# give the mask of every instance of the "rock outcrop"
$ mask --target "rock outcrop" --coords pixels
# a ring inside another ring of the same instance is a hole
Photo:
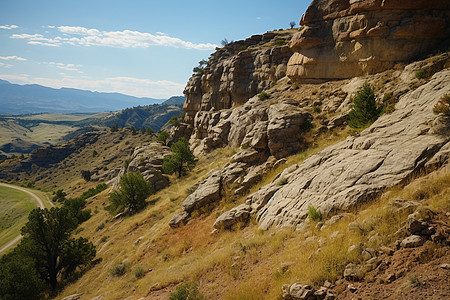
[[[195,155],[210,151],[216,148],[228,146],[235,147],[253,148],[260,152],[265,151],[279,159],[297,152],[306,145],[302,136],[309,128],[312,117],[308,112],[299,107],[299,103],[288,99],[281,100],[279,103],[274,104],[267,100],[261,100],[257,97],[253,97],[243,105],[233,109],[225,109],[219,112],[205,112],[201,111],[196,114],[194,122],[194,130],[189,141]]]
[[[355,136],[350,136],[344,141],[330,147],[304,161],[300,166],[295,165],[285,170],[270,184],[248,197],[246,204],[250,206],[252,214],[256,214],[261,228],[267,229],[273,226],[296,226],[307,217],[307,208],[310,204],[326,214],[347,210],[372,198],[387,188],[402,183],[414,174],[424,169],[429,161],[440,160],[434,163],[435,167],[448,162],[448,145],[450,141],[450,135],[441,133],[436,121],[441,117],[432,112],[434,104],[444,95],[450,93],[450,70],[446,69],[434,75],[429,82],[401,96],[394,112],[382,116],[369,128]],[[278,185],[280,178],[286,178],[287,182],[284,186]]]
[[[394,67],[398,63],[406,63],[435,49],[447,45],[450,37],[450,2],[445,0],[426,1],[406,0],[373,0],[369,1],[355,0],[314,0],[309,7],[300,22],[302,26],[292,39],[289,46],[294,53],[288,62],[287,75],[292,79],[298,81],[306,79],[331,79],[348,78],[381,72]]]
[[[140,172],[148,182],[152,183],[155,192],[164,188],[170,184],[169,179],[163,175],[162,165],[164,156],[165,156],[171,153],[171,149],[158,143],[151,143],[149,144],[136,147],[127,165],[121,167],[119,172],[114,171],[116,177],[107,182],[114,189],[118,187],[122,175],[129,172]]]
[[[194,124],[195,115],[200,111],[228,109],[244,103],[253,96],[270,87],[271,83],[275,82],[285,76],[287,63],[292,54],[287,45],[292,36],[292,32],[270,32],[260,35],[255,35],[245,40],[231,43],[212,54],[204,71],[200,74],[193,75],[188,82],[184,92],[187,98],[183,108],[186,114],[185,122],[191,126]]]

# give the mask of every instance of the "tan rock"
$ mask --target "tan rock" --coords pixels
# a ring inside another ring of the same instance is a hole
[[[446,39],[450,38],[450,2],[443,0],[436,1],[394,0],[314,0],[301,19],[299,32],[293,36],[289,46],[294,53],[288,62],[287,75],[293,80],[299,81],[303,79],[327,79],[348,78],[380,72],[391,68],[399,62],[406,62],[413,58],[435,49]]]

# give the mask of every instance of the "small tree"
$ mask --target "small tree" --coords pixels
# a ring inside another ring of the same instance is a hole
[[[296,22],[295,21],[291,21],[290,24],[290,28],[293,29],[296,24]]]
[[[111,131],[112,132],[117,132],[118,130],[118,126],[117,125],[113,125],[113,127],[112,125],[110,129]]]
[[[194,165],[196,161],[195,157],[191,151],[190,151],[188,142],[185,138],[181,138],[180,140],[175,143],[171,146],[172,154],[164,157],[163,164],[163,169],[165,173],[169,174],[173,174],[174,172],[178,172],[178,176],[180,177],[186,174],[189,169]]]
[[[225,38],[221,41],[221,45],[225,47],[226,46],[232,43],[233,43],[233,39],[232,41],[228,41],[227,38]]]
[[[353,100],[353,105],[352,109],[349,114],[348,119],[348,123],[350,127],[355,128],[363,128],[373,122],[380,116],[381,110],[376,105],[374,92],[371,86],[367,82],[363,84],[363,85],[357,93]]]
[[[52,199],[53,202],[60,202],[60,203],[64,202],[66,198],[65,198],[67,194],[61,189],[60,189],[56,191],[55,195]]]
[[[198,74],[200,75],[204,73],[204,69],[207,64],[207,61],[203,59],[204,60],[199,61],[199,62],[198,66],[193,68],[193,72]]]
[[[167,140],[170,136],[168,132],[164,130],[160,131],[160,132],[158,136],[158,141],[165,145],[166,145]]]
[[[152,185],[144,179],[142,174],[137,172],[131,172],[124,175],[120,178],[120,189],[116,191],[112,192],[109,199],[111,204],[111,210],[114,212],[123,211],[125,208],[129,213],[133,214],[139,211],[145,207],[146,203],[146,199],[153,191]]]

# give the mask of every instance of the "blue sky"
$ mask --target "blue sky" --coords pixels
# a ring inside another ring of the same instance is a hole
[[[289,27],[290,20],[298,23],[310,0],[284,1],[263,0],[255,1],[236,0],[222,1],[158,1],[130,0],[126,1],[82,0],[0,0],[0,78],[14,83],[25,84],[35,83],[56,88],[69,87],[104,92],[118,92],[140,97],[167,98],[174,95],[181,95],[185,85],[198,61],[208,58],[222,39],[237,40],[276,29]]]

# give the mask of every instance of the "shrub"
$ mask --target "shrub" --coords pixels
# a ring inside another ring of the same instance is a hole
[[[275,41],[275,45],[280,46],[285,45],[287,42],[283,39],[278,39]]]
[[[114,265],[110,271],[110,274],[114,276],[121,276],[125,274],[129,266],[130,265],[126,262],[122,262]]]
[[[286,185],[288,182],[287,178],[282,178],[279,182],[278,184],[282,186],[282,185]]]
[[[118,130],[118,126],[117,125],[113,125],[113,127],[112,125],[110,129],[111,131],[112,132],[117,132]]]
[[[167,141],[170,136],[168,132],[163,130],[163,131],[160,132],[157,139],[158,139],[158,141],[165,145]]]
[[[67,194],[61,189],[57,190],[55,195],[52,199],[53,202],[60,202],[60,203],[64,202],[66,198],[65,198]]]
[[[448,94],[443,95],[434,106],[433,109],[433,113],[436,114],[441,114],[441,113],[448,117],[450,117],[450,95]]]
[[[314,221],[320,221],[322,218],[322,213],[314,207],[312,206],[308,206],[308,216]]]
[[[113,213],[127,209],[129,213],[133,214],[141,210],[145,207],[146,203],[146,198],[153,192],[152,185],[144,179],[142,174],[137,172],[131,172],[124,175],[120,178],[120,189],[115,191],[110,194],[109,200],[111,204],[110,209]]]
[[[145,273],[143,268],[141,266],[137,266],[134,270],[134,274],[137,279],[144,277]]]
[[[95,150],[93,150],[93,157],[96,157],[98,154],[99,153]]]
[[[318,106],[313,106],[313,111],[316,113],[320,113],[321,112],[321,108]]]
[[[258,97],[260,100],[264,100],[270,98],[270,95],[267,93],[263,91],[263,93],[262,91],[259,95],[258,93]]]
[[[102,230],[105,226],[105,225],[103,222],[99,225],[98,226],[96,229],[96,231],[98,231]]]
[[[296,24],[296,22],[295,21],[291,21],[290,24],[289,23],[291,29],[293,29]]]
[[[353,105],[352,109],[349,114],[348,119],[348,123],[350,127],[355,128],[363,128],[367,126],[373,122],[380,116],[381,110],[376,105],[374,92],[371,86],[367,82],[363,84],[363,85],[357,93],[353,100]]]
[[[422,79],[427,77],[427,73],[425,69],[420,69],[416,71],[415,74],[416,78],[418,79]]]
[[[194,283],[187,282],[180,285],[179,285],[173,293],[171,293],[169,299],[172,300],[200,300],[204,299],[204,296],[199,292],[196,284]]]

